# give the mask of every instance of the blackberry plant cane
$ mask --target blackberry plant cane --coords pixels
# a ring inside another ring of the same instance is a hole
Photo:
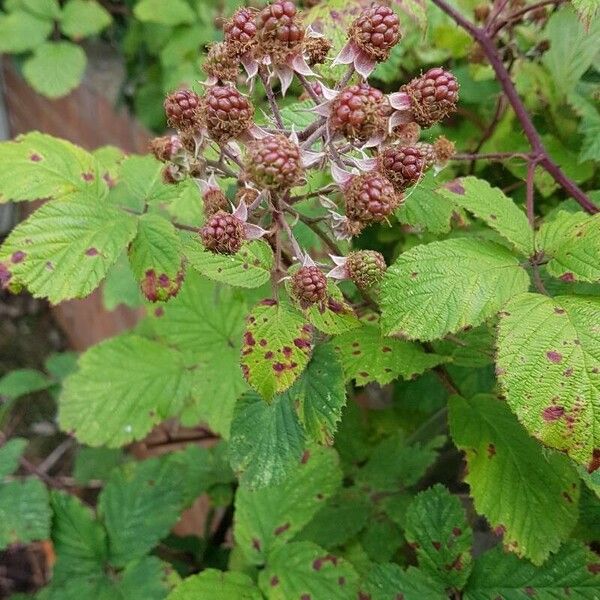
[[[466,73],[440,64],[410,70],[405,81],[379,90],[373,72],[404,42],[396,9],[377,4],[361,7],[348,21],[343,42],[289,0],[238,9],[223,23],[223,40],[207,47],[205,78],[196,89],[173,90],[163,103],[172,132],[153,140],[148,157],[92,153],[36,132],[0,147],[0,201],[48,200],[10,234],[0,249],[0,284],[9,291],[26,290],[53,303],[89,295],[106,278],[125,273],[144,297],[148,315],[139,327],[90,348],[61,386],[58,425],[85,446],[118,448],[142,439],[158,424],[178,420],[221,445],[205,453],[193,444],[182,453],[115,469],[93,514],[64,491],[52,495],[53,533],[59,556],[51,597],[75,597],[74,587],[105,589],[133,600],[223,598],[326,600],[402,598],[464,599],[532,596],[596,598],[600,568],[587,543],[593,537],[599,458],[600,308],[600,225],[595,204],[551,159],[502,62],[518,45],[515,39],[499,48],[494,36],[526,15],[499,2],[474,25],[441,0],[432,0],[480,43],[532,148],[509,154],[522,162],[525,178],[504,191],[473,175],[460,176],[463,161],[505,160],[506,152],[479,153],[498,125],[496,116],[473,154],[439,133],[461,112],[459,82]],[[170,560],[169,531],[184,508],[205,491],[215,504],[230,504],[216,530],[207,525],[207,552],[182,575],[201,570],[180,583],[164,576],[163,560]],[[439,478],[442,453],[451,447],[460,488],[471,510],[444,486],[425,484]],[[0,541],[48,536],[48,508],[27,531],[0,523]],[[485,516],[484,536],[498,548],[473,556],[473,514]],[[19,494],[10,468],[0,472],[0,503]],[[72,522],[93,541],[83,547],[70,542]],[[536,210],[536,185],[551,198]],[[544,168],[559,188],[535,177]],[[82,563],[62,567],[61,554]],[[6,464],[20,462],[14,446]],[[456,449],[464,453],[465,468],[458,465]]]

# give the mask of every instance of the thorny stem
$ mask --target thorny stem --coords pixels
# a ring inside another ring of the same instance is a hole
[[[551,159],[512,81],[509,73],[503,62],[493,37],[485,30],[478,27],[464,17],[453,7],[444,0],[430,0],[448,15],[461,27],[470,34],[473,39],[478,42],[492,67],[508,101],[511,105],[531,146],[533,155],[541,167],[545,169],[563,189],[566,193],[574,198],[584,210],[591,214],[595,214],[600,211],[589,199],[585,193],[569,178],[565,175],[558,165]]]
[[[262,82],[266,95],[268,102],[273,113],[274,118],[277,125],[280,129],[284,129],[283,121],[271,86],[269,80],[268,74],[261,68],[259,71],[259,76]]]

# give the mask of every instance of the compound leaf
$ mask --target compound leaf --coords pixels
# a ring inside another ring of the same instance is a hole
[[[224,572],[213,569],[206,569],[199,574],[189,577],[179,584],[172,593],[168,596],[167,600],[197,600],[201,598],[212,598],[220,600],[262,600],[262,596],[252,580],[245,574],[233,571]]]

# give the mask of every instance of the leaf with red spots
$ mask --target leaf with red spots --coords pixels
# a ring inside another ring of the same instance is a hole
[[[0,203],[44,199],[59,199],[74,195],[99,200],[107,193],[107,185],[101,178],[98,162],[92,155],[67,141],[37,132],[32,132],[0,145]]]
[[[361,586],[369,595],[370,600],[447,600],[448,596],[443,587],[442,583],[432,578],[421,570],[411,566],[406,570],[401,569],[397,564],[388,563],[375,565],[369,571],[366,580]]]
[[[591,470],[594,460],[594,452],[600,448],[600,299],[592,297],[560,296],[552,298],[538,294],[529,293],[516,297],[506,308],[507,314],[501,315],[498,331],[497,369],[500,373],[499,378],[509,405],[529,432],[548,446],[565,451],[574,459]]]
[[[443,582],[445,587],[462,589],[468,580],[472,565],[471,547],[473,542],[473,535],[462,506],[458,497],[451,495],[444,486],[438,484],[418,494],[408,508],[406,514],[406,529],[405,534],[407,541],[415,547],[420,568],[434,579]]]
[[[598,557],[580,542],[568,541],[540,567],[536,567],[528,561],[520,559],[512,554],[504,553],[500,547],[490,550],[475,560],[473,572],[464,592],[463,600],[495,600],[499,598],[506,600],[549,600],[560,599],[597,600],[600,587],[600,572],[592,567],[598,563]]]
[[[266,569],[259,574],[259,585],[267,600],[355,600],[358,592],[358,576],[352,565],[344,559],[329,553],[317,545],[310,542],[294,542],[275,550],[269,555]]]
[[[450,361],[446,357],[424,352],[421,347],[414,343],[384,336],[377,325],[364,325],[359,329],[355,329],[334,338],[332,344],[337,351],[344,369],[346,380],[354,379],[357,385],[363,386],[370,382],[375,382],[384,385],[400,377],[411,379],[438,365]]]
[[[96,288],[136,233],[137,219],[133,216],[110,206],[103,202],[90,200],[79,195],[72,195],[70,198],[45,204],[14,229],[0,249],[0,263],[10,262],[10,272],[36,297],[46,297],[53,303],[87,296]]]
[[[247,560],[253,564],[262,564],[274,548],[284,545],[296,535],[313,517],[317,512],[340,487],[342,475],[339,467],[337,454],[333,450],[316,447],[307,451],[290,472],[288,477],[281,483],[258,489],[250,489],[242,485],[238,488],[235,503],[234,537]]]
[[[313,333],[312,328],[305,320],[302,314],[290,306],[271,301],[263,301],[254,307],[248,318],[246,330],[244,334],[241,358],[242,369],[249,384],[255,389],[269,402],[276,393],[280,393],[289,388],[300,375],[308,363],[311,355]]]
[[[218,600],[262,600],[262,596],[252,580],[248,575],[236,571],[224,572],[213,569],[205,569],[200,573],[187,578],[180,583],[168,597],[168,600],[198,600],[202,598]]]
[[[499,528],[506,548],[539,565],[567,539],[578,518],[579,478],[568,458],[558,453],[543,450],[537,442],[529,436],[505,403],[491,396],[480,395],[468,400],[456,396],[450,399],[449,425],[452,436],[457,446],[466,453],[467,473],[465,480],[470,486],[475,509],[486,517],[492,528]],[[498,501],[500,489],[502,501]]]
[[[330,280],[328,283],[328,297],[327,301],[323,306],[317,305],[313,305],[308,308],[306,312],[309,321],[318,329],[326,334],[335,335],[360,327],[360,322],[353,309],[345,300],[339,288]]]
[[[241,483],[249,487],[262,487],[280,483],[298,463],[305,448],[305,436],[294,407],[293,397],[288,393],[275,396],[269,404],[254,392],[247,392],[236,405],[230,431],[230,458],[232,466],[240,478]]]
[[[382,329],[388,335],[396,334],[407,339],[434,340],[459,331],[469,326],[477,326],[498,313],[508,301],[529,288],[530,278],[517,259],[506,247],[489,241],[471,238],[455,238],[416,246],[404,253],[387,270],[381,287]]]
[[[456,181],[441,187],[438,192],[447,199],[468,211],[480,219],[510,242],[523,256],[530,256],[534,251],[533,231],[524,212],[507,196],[500,189],[493,187],[485,180],[471,176],[461,178]],[[452,186],[458,183],[460,188]]]
[[[551,258],[546,267],[550,274],[565,281],[578,281],[594,283],[600,282],[600,214],[590,216],[580,212],[571,214],[564,211],[559,211],[557,216],[551,221],[544,224],[540,230],[540,249]]]
[[[182,237],[184,244],[184,253],[192,267],[203,275],[215,281],[242,288],[254,288],[259,287],[269,281],[274,262],[273,251],[267,243],[261,240],[256,240],[244,243],[239,251],[232,255],[215,254],[204,249],[198,235],[186,233]]]

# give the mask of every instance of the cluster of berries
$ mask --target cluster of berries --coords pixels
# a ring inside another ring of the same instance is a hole
[[[432,68],[389,95],[371,86],[366,80],[378,62],[384,61],[401,38],[398,17],[390,7],[376,4],[364,9],[349,27],[347,42],[332,63],[349,65],[345,78],[331,90],[311,68],[326,61],[332,43],[310,26],[304,26],[295,4],[290,0],[276,0],[261,10],[241,7],[224,25],[224,40],[210,47],[203,67],[208,76],[203,94],[183,89],[168,95],[164,105],[169,124],[178,133],[153,140],[152,149],[157,158],[165,163],[164,180],[173,184],[189,176],[197,180],[202,191],[206,223],[198,233],[206,250],[223,254],[236,254],[246,240],[264,236],[273,244],[285,212],[293,215],[291,189],[305,182],[310,167],[322,170],[329,165],[343,200],[343,214],[338,213],[338,204],[322,196],[322,204],[330,209],[327,219],[337,238],[352,238],[370,224],[387,220],[404,200],[404,192],[419,181],[428,168],[443,165],[453,155],[454,145],[442,136],[432,144],[420,142],[421,129],[430,127],[456,111],[459,87],[454,75],[440,67]],[[295,76],[314,103],[315,120],[302,131],[285,129],[270,81],[278,77],[283,95]],[[301,305],[323,304],[328,297],[326,276],[300,248],[287,226],[294,256],[302,263],[291,277],[291,292]],[[386,266],[379,252],[365,251],[352,252],[346,257],[332,257],[336,264],[328,275],[333,278],[349,279],[365,290],[379,283]],[[238,66],[244,66],[250,89],[257,78],[261,80],[271,109],[272,123],[259,127],[255,122],[255,106],[236,86],[243,84]],[[237,177],[239,187],[233,205],[219,188],[217,177]],[[255,211],[270,230],[248,222]],[[218,153],[219,160],[205,159],[209,146]]]

